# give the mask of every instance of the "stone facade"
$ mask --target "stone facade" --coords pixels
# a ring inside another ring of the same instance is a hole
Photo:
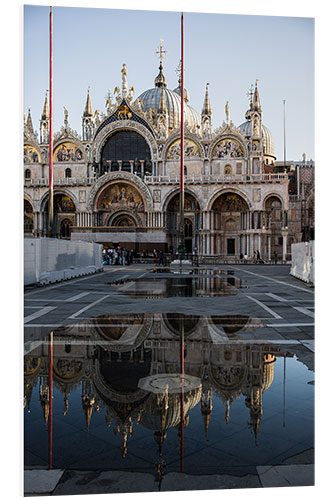
[[[161,64],[154,88],[146,91],[133,103],[133,86],[127,92],[127,71],[122,72],[122,91],[116,86],[115,104],[108,94],[105,114],[92,110],[89,89],[82,119],[82,137],[68,125],[68,111],[64,108],[64,124],[54,138],[53,160],[54,182],[54,233],[62,237],[130,247],[139,252],[157,250],[176,251],[178,247],[180,138],[179,118],[180,114],[180,87],[172,91],[168,89]],[[207,86],[201,115],[188,105],[189,97],[185,91],[185,246],[188,253],[195,251],[202,255],[233,259],[246,252],[250,258],[257,250],[264,259],[269,260],[276,254],[285,260],[290,252],[290,243],[302,239],[302,228],[289,223],[290,199],[289,176],[286,171],[276,172],[272,136],[261,120],[262,111],[257,85],[251,94],[249,110],[245,114],[246,122],[237,128],[229,118],[228,102],[226,106],[226,121],[216,130],[211,130],[212,116]],[[46,235],[48,226],[48,139],[49,113],[46,95],[40,122],[40,135],[38,140],[33,130],[30,110],[24,124],[24,186],[25,234]]]

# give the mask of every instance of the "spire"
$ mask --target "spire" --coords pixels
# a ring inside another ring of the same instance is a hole
[[[32,134],[30,135],[34,135],[33,125],[32,121],[30,107],[28,110],[28,114],[26,124],[26,132]]]
[[[85,107],[83,115],[85,117],[92,117],[93,115],[91,103],[90,94],[90,87],[88,86],[87,98]]]
[[[166,102],[165,97],[165,92],[164,87],[162,87],[161,96],[159,106],[158,113],[162,114],[166,114],[167,112]]]
[[[46,91],[44,105],[42,113],[41,118],[42,121],[49,120],[49,112],[48,95],[48,91]]]
[[[89,430],[91,419],[93,408],[93,406],[95,402],[95,398],[86,394],[87,395],[82,396],[82,406],[86,419],[86,423],[87,431],[89,431]]]
[[[262,110],[261,107],[259,95],[257,83],[258,81],[258,79],[256,79],[255,90],[254,92],[253,105],[252,107],[253,111],[258,111],[260,114]]]
[[[226,402],[225,419],[226,424],[230,423],[229,422],[230,416],[230,403],[229,398]]]
[[[208,90],[209,83],[207,83],[206,86],[206,88],[204,102],[201,115],[207,115],[211,116],[212,114]]]
[[[212,392],[210,388],[207,392],[202,394],[201,399],[201,413],[203,418],[205,430],[206,439],[208,442],[208,430],[210,419],[212,412],[213,408],[212,397]]]

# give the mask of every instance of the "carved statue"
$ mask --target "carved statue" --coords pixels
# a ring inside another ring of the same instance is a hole
[[[69,114],[68,111],[64,105],[64,124],[67,125],[68,123],[68,118]]]
[[[134,88],[132,85],[129,90],[129,99],[131,100],[134,94]]]
[[[226,121],[228,125],[229,123],[229,102],[227,101],[225,105],[225,109]]]
[[[121,71],[122,75],[122,96],[125,97],[127,96],[127,68],[126,64],[123,64],[123,67]]]
[[[121,100],[121,95],[119,87],[115,87],[113,94],[116,94],[116,101],[119,103]]]
[[[142,109],[142,101],[140,97],[137,102],[137,107],[138,111],[140,111],[141,113]]]
[[[93,117],[93,118],[95,125],[95,126],[99,126],[100,122],[100,114],[99,110],[95,110]]]
[[[106,101],[105,106],[107,110],[108,114],[109,113],[111,112],[112,104],[112,97],[109,89],[107,96],[106,97]]]

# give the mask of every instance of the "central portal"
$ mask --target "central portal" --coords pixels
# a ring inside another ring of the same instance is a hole
[[[227,254],[230,255],[235,255],[235,239],[233,238],[228,238],[227,241]]]

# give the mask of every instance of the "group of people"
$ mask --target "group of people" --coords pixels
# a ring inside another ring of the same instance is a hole
[[[264,264],[264,260],[261,257],[259,250],[256,250],[253,255],[252,262],[256,263],[260,263]],[[243,261],[243,259],[245,263],[247,262],[249,258],[246,252],[244,253],[246,254],[240,253],[240,260]]]
[[[253,263],[258,263],[263,264],[265,263],[260,254],[259,250],[258,250],[254,252],[252,260]],[[245,262],[246,263],[249,259],[249,258],[246,252],[244,253],[246,254],[240,253],[240,260]],[[278,258],[277,254],[278,253],[274,252],[273,257],[274,263],[277,264]]]
[[[103,265],[129,265],[133,263],[134,251],[132,248],[130,251],[125,248],[121,248],[120,246],[115,247],[117,248],[111,247],[104,247],[102,252],[103,256]]]

